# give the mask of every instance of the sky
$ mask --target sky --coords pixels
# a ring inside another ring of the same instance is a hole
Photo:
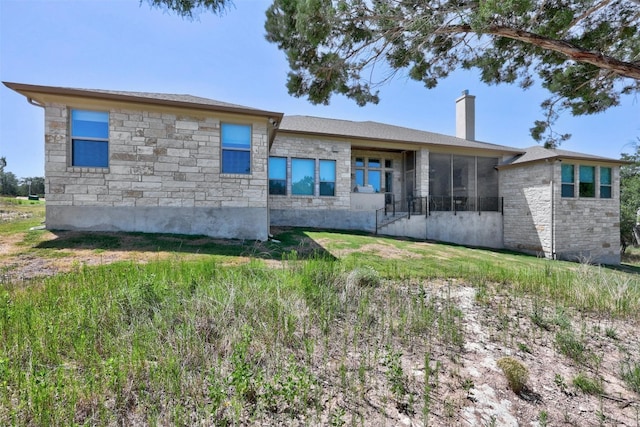
[[[306,115],[360,121],[370,120],[450,135],[455,135],[455,101],[464,89],[476,96],[476,140],[521,148],[537,144],[528,133],[535,120],[543,118],[539,104],[549,95],[543,88],[535,87],[525,91],[514,85],[489,86],[480,82],[477,71],[457,71],[430,90],[400,74],[380,89],[380,104],[361,107],[343,97],[334,97],[328,106],[314,106],[305,99],[290,96],[285,86],[288,66],[284,53],[265,40],[264,20],[269,0],[240,0],[222,16],[202,12],[195,20],[184,19],[138,0],[0,0],[0,80],[29,84],[80,88],[187,94],[293,115]],[[622,105],[597,115],[577,117],[564,114],[555,126],[557,131],[574,135],[560,148],[618,159],[621,153],[634,153],[634,143],[640,135],[640,100],[636,95],[622,99]],[[19,177],[44,176],[44,115],[42,109],[28,104],[24,97],[0,85],[0,155],[7,158],[7,169]]]

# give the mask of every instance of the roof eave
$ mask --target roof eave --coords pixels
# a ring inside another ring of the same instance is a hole
[[[96,92],[89,90],[32,85],[19,83],[7,82],[2,82],[5,86],[19,93],[28,98],[32,98],[32,93],[50,95],[71,96],[94,99],[130,102],[130,103],[160,105],[172,107],[229,113],[247,115],[263,117],[281,122],[284,115],[283,113],[255,109],[226,106],[220,106],[203,104],[172,100],[155,99],[123,94]]]
[[[368,141],[374,140],[386,143],[406,144],[415,145],[431,145],[441,147],[466,148],[473,150],[488,150],[497,152],[514,154],[515,155],[524,153],[524,151],[516,150],[512,150],[507,147],[502,147],[498,146],[494,147],[467,147],[459,145],[424,141],[410,141],[397,139],[381,138],[375,138],[360,136],[349,135],[330,133],[300,130],[282,129],[278,129],[278,133],[282,133],[299,134],[311,136],[347,139],[351,140]]]

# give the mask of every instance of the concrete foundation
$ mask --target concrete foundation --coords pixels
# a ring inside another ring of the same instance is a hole
[[[327,210],[323,209],[313,210],[296,210],[270,209],[270,215],[271,225],[276,226],[308,227],[317,228],[326,228],[350,230],[359,230],[375,232],[375,211]]]
[[[494,248],[503,248],[503,216],[498,212],[459,212],[455,215],[451,212],[432,212],[430,216],[420,215],[415,215],[410,218],[404,218],[382,227],[377,233],[394,236],[405,236],[420,239],[427,239],[466,245]]]
[[[47,206],[46,213],[46,229],[62,230],[118,231],[202,235],[219,238],[232,238],[258,240],[266,240],[268,236],[268,217],[266,208],[232,207],[211,208],[199,207],[135,207]]]

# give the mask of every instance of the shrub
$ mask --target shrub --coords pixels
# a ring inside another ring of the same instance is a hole
[[[621,375],[623,379],[635,392],[640,394],[640,363],[635,363],[625,362],[622,367],[621,371]]]
[[[497,363],[498,367],[502,370],[508,382],[510,388],[517,394],[521,393],[526,388],[526,384],[529,378],[529,373],[527,368],[523,363],[512,357],[504,357],[499,359]]]
[[[582,373],[579,373],[573,380],[573,384],[579,389],[583,392],[587,394],[598,395],[602,394],[604,391],[601,380],[593,379],[588,377]]]
[[[357,287],[377,287],[381,284],[381,279],[379,274],[376,270],[370,267],[367,266],[363,267],[359,267],[351,271],[347,277],[347,283],[348,287],[356,286]]]

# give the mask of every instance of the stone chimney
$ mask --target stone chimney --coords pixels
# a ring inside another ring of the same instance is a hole
[[[469,94],[469,90],[464,90],[461,97],[456,100],[456,137],[468,140],[475,140],[475,96]]]

